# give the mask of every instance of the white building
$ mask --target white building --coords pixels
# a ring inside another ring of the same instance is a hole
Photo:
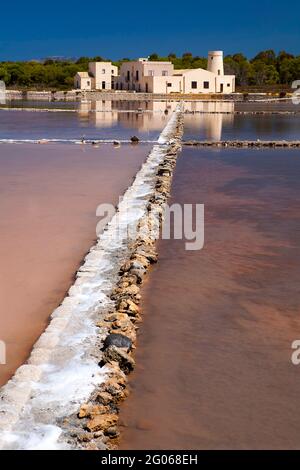
[[[208,63],[207,70],[201,68],[193,69],[176,70],[171,61],[150,61],[146,58],[141,58],[135,61],[124,62],[120,69],[120,74],[118,77],[118,68],[112,65],[111,62],[89,62],[89,72],[78,72],[74,79],[74,84],[75,88],[83,90],[124,90],[157,94],[163,94],[180,93],[178,94],[220,93],[227,94],[235,91],[235,75],[224,75],[223,51],[213,51],[208,53]]]
[[[223,55],[223,51],[213,51],[208,53],[208,65],[207,70],[199,68],[195,69],[176,70],[171,62],[150,61],[144,58],[133,61],[123,63],[120,69],[120,74],[116,83],[116,89],[123,90],[133,90],[139,92],[146,92],[158,94],[180,93],[184,94],[213,93],[231,93],[235,91],[235,76],[231,75],[224,75]]]
[[[87,90],[112,90],[114,87],[114,82],[118,74],[118,68],[110,62],[90,62],[88,65],[88,72],[77,72],[74,78],[74,86],[76,89]]]

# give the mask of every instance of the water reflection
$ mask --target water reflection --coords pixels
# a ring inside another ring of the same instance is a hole
[[[83,134],[89,139],[126,139],[135,134],[142,140],[155,140],[168,121],[177,104],[177,101],[102,100],[96,101],[86,100],[79,102],[68,104],[68,112],[28,113],[17,111],[10,113],[0,110],[0,138],[31,138],[35,139],[50,138],[81,138]],[[241,107],[241,103],[206,101],[185,101],[185,127],[184,140],[218,140],[299,140],[300,114],[236,114],[235,111],[261,111],[265,106],[268,111],[277,111],[282,109],[277,106],[265,104],[248,103]],[[41,107],[41,103],[27,102],[23,101],[19,107]],[[47,107],[54,108],[47,102]],[[60,110],[62,112],[62,107],[59,103]]]
[[[132,128],[144,133],[156,131],[159,132],[166,124],[177,105],[176,101],[144,101],[124,102],[105,100],[107,101],[85,101],[80,103],[79,108],[79,115],[82,122],[88,122],[100,127],[110,126],[115,123],[119,123],[126,128]],[[199,102],[194,101],[183,104],[187,113],[200,113],[198,114],[186,114],[185,118],[185,122],[189,129],[196,134],[203,134],[207,140],[221,140],[223,124],[229,125],[233,123],[234,117],[234,102]]]
[[[79,108],[79,115],[81,120],[87,122],[92,123],[98,127],[105,127],[117,123],[121,123],[122,127],[135,129],[141,132],[148,132],[155,131],[160,132],[167,122],[172,112],[176,106],[176,102],[142,101],[123,102],[121,101],[103,100],[105,101],[85,101],[80,103]]]
[[[284,111],[289,111],[291,114],[255,114],[256,111],[261,111],[264,109],[271,112],[282,112],[281,108],[272,108],[265,103],[265,107],[261,104],[253,103],[241,107],[241,103],[227,102],[198,102],[194,103],[186,103],[185,127],[184,140],[212,140],[216,141],[223,140],[299,140],[300,114],[293,114],[290,109],[284,109]],[[236,114],[235,111],[246,111],[251,114]],[[195,114],[189,114],[189,111],[195,112]]]
[[[166,111],[169,106],[164,103],[136,102],[132,103],[107,100],[99,101],[83,101],[78,104],[77,110],[65,112],[39,112],[16,110],[10,112],[0,109],[0,139],[79,139],[84,135],[86,139],[129,139],[134,133],[142,140],[156,140],[168,120],[175,105]]]
[[[231,102],[192,102],[186,103],[185,110],[189,112],[201,113],[199,114],[186,114],[185,119],[185,125],[188,129],[189,133],[193,133],[200,136],[205,140],[211,140],[218,141],[222,139],[222,131],[224,123],[228,126],[232,125],[234,121],[234,115],[235,103]]]
[[[80,121],[87,121],[91,123],[96,127],[104,128],[109,127],[113,125],[118,122],[118,110],[113,108],[112,101],[106,100],[99,101],[84,101],[80,103],[78,111]]]

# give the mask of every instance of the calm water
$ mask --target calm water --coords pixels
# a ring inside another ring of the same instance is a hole
[[[48,112],[12,111],[0,110],[0,139],[81,139],[83,135],[87,139],[128,139],[135,134],[142,140],[156,140],[170,116],[164,113],[166,109],[171,111],[175,106],[157,102],[129,104],[125,102],[102,101],[73,103],[73,108],[76,112]],[[60,104],[51,104],[47,103],[22,102],[19,106],[40,108],[57,107],[61,108]],[[71,103],[64,103],[65,107],[72,108]],[[139,107],[145,112],[136,112]]]
[[[73,281],[74,275],[86,253],[95,242],[97,221],[96,210],[99,203],[117,204],[120,197],[131,183],[134,176],[145,159],[150,147],[144,146],[124,146],[116,149],[111,146],[96,148],[90,146],[50,145],[0,145],[0,260],[0,339],[7,343],[7,366],[0,366],[0,385],[4,383],[21,363],[27,358],[32,346],[47,324],[49,316],[62,300]]]
[[[300,294],[299,287],[300,265],[300,151],[201,150],[185,148],[179,159],[173,184],[173,203],[205,203],[205,245],[203,251],[186,251],[181,240],[167,240],[159,242],[160,262],[153,270],[144,288],[143,297],[144,322],[140,330],[139,343],[136,353],[137,367],[130,380],[132,393],[121,409],[121,421],[123,425],[122,449],[221,449],[300,448],[300,414],[298,405],[300,392],[300,369],[291,363],[291,342],[300,337]]]
[[[61,301],[73,281],[73,277],[85,254],[94,243],[97,220],[95,213],[99,203],[118,203],[119,196],[124,193],[146,157],[151,147],[144,144],[138,146],[124,145],[117,149],[110,145],[101,145],[97,148],[86,145],[73,146],[58,144],[35,145],[22,143],[18,145],[0,144],[0,256],[1,260],[0,275],[0,339],[6,341],[8,358],[7,365],[0,368],[0,385],[5,382],[28,355],[33,344],[44,329],[51,313]],[[78,107],[78,112],[58,112],[0,111],[0,139],[34,139],[47,138],[76,139],[85,134],[86,138],[108,138],[125,139],[135,134],[143,138],[156,139],[168,118],[161,108],[152,105],[150,110],[143,114],[121,110],[111,102],[73,103],[73,108]],[[22,102],[28,107],[48,106],[49,103]]]
[[[182,241],[160,241],[160,262],[154,269],[144,287],[144,322],[140,331],[136,370],[131,379],[132,394],[122,407],[121,417],[124,427],[121,445],[123,449],[146,448],[300,448],[300,419],[298,401],[300,390],[299,369],[291,364],[291,342],[300,336],[299,258],[300,218],[300,152],[296,150],[203,150],[186,148],[179,159],[173,186],[173,203],[205,203],[205,248],[198,252],[186,252]],[[46,326],[49,315],[64,296],[83,257],[94,241],[95,209],[100,202],[117,202],[145,158],[150,146],[122,146],[116,150],[108,144],[98,147],[57,145],[4,145],[0,146],[0,286],[0,338],[8,342],[9,365],[0,369],[0,383],[4,382],[28,355],[33,343]],[[0,139],[79,139],[84,134],[86,138],[121,139],[136,135],[143,139],[157,139],[176,103],[101,102],[92,103],[56,103],[52,106],[76,108],[77,112],[44,113],[0,110]],[[195,114],[185,116],[185,139],[299,139],[299,116],[238,116],[231,114]],[[293,109],[290,104],[246,104],[186,103],[187,110],[232,112],[241,109]],[[145,112],[135,112],[141,107]]]
[[[198,140],[295,140],[300,140],[300,115],[261,115],[205,114],[207,115],[197,114],[191,115],[187,114],[185,117],[185,130],[184,139],[187,140],[193,139]]]
[[[166,123],[170,114],[175,108],[176,102],[148,101],[108,101],[64,102],[24,101],[14,100],[6,105],[13,107],[22,107],[71,109],[76,112],[41,113],[17,111],[9,112],[0,109],[0,139],[79,139],[83,136],[88,139],[119,139],[121,134],[124,139],[128,139],[134,134],[144,140],[155,140]],[[188,111],[204,112],[213,114],[186,114],[185,119],[185,139],[208,140],[258,140],[300,140],[300,109],[290,102],[266,103],[186,102],[184,107]],[[234,111],[299,111],[298,115],[233,115]]]

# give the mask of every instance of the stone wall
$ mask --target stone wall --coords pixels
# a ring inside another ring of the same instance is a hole
[[[84,99],[93,100],[135,100],[139,101],[148,100],[166,100],[170,101],[187,100],[217,100],[244,101],[243,94],[237,93],[224,95],[220,94],[201,94],[195,95],[189,94],[185,95],[171,94],[158,94],[146,93],[124,92],[94,91],[80,91],[76,90],[66,91],[58,91],[54,92],[48,91],[29,91],[7,90],[6,95],[8,99],[18,99],[41,100],[49,101],[54,100],[69,100],[71,101]],[[248,93],[247,100],[261,100],[267,98],[267,94]]]

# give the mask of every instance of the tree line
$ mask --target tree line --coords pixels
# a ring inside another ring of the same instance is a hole
[[[14,88],[33,88],[40,89],[47,88],[67,90],[73,88],[73,79],[77,71],[88,71],[88,61],[96,61],[109,60],[98,57],[81,57],[77,60],[62,60],[46,59],[42,61],[0,62],[0,79],[6,83],[7,87]],[[224,59],[225,74],[235,74],[237,86],[243,87],[252,86],[289,85],[295,80],[300,79],[300,56],[296,56],[285,51],[281,51],[277,54],[272,50],[267,50],[258,53],[254,58],[249,59],[242,53],[227,55]],[[187,52],[178,57],[175,53],[171,53],[166,57],[162,57],[155,53],[150,54],[149,59],[161,61],[166,60],[171,61],[176,69],[197,68],[207,68],[207,61],[206,57],[194,56],[191,52]],[[119,66],[125,61],[129,61],[131,59],[125,58],[112,63]]]

